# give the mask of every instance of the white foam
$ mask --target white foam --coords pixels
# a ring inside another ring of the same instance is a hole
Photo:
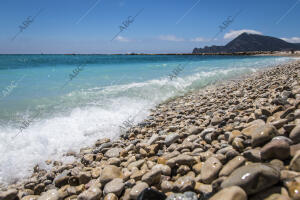
[[[117,138],[120,134],[120,125],[131,116],[135,116],[134,121],[136,123],[140,122],[149,114],[148,110],[160,102],[175,95],[181,94],[189,89],[202,87],[216,81],[236,77],[237,75],[256,70],[256,68],[243,67],[239,68],[233,66],[232,68],[222,68],[205,71],[196,68],[195,74],[181,78],[176,78],[171,82],[166,76],[165,78],[130,84],[95,88],[83,91],[70,93],[67,97],[82,98],[86,101],[85,106],[77,107],[71,110],[44,117],[36,120],[18,136],[14,139],[11,138],[18,133],[19,129],[9,124],[2,125],[0,129],[0,183],[12,183],[21,178],[27,177],[31,174],[33,167],[38,164],[45,168],[44,161],[48,159],[56,159],[66,161],[73,160],[70,158],[64,158],[62,155],[70,150],[78,152],[80,148],[91,145],[98,139],[106,137],[113,139]],[[106,98],[97,98],[101,96]]]

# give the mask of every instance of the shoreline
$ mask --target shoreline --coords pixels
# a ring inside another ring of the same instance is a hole
[[[300,162],[300,153],[295,155],[295,151],[300,149],[299,144],[300,133],[299,129],[300,107],[300,61],[293,61],[286,64],[268,67],[234,80],[223,81],[196,91],[188,92],[182,96],[172,98],[160,104],[152,110],[148,118],[113,142],[108,139],[101,139],[96,142],[94,147],[82,148],[78,155],[68,152],[82,161],[66,165],[56,161],[50,161],[54,165],[49,172],[35,167],[33,175],[30,179],[9,186],[10,190],[0,193],[0,200],[14,197],[10,199],[44,199],[50,197],[54,199],[102,199],[136,199],[143,189],[150,187],[163,192],[169,196],[173,193],[183,193],[191,190],[194,196],[217,199],[214,195],[230,196],[235,193],[243,197],[261,195],[264,189],[270,189],[269,196],[275,194],[283,198],[294,197],[293,189],[300,189],[300,180],[294,177],[300,176],[300,168],[292,162]],[[236,179],[248,173],[254,176],[245,184]],[[256,180],[261,182],[260,188],[248,188],[246,184],[253,185]],[[270,190],[276,186],[282,189],[281,193]],[[265,134],[261,135],[257,133],[257,129],[264,130]],[[291,133],[294,129],[298,130],[291,139]],[[240,187],[230,187],[235,185]]]

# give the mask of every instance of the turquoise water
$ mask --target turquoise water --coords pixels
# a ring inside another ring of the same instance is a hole
[[[171,97],[183,94],[188,91],[198,89],[215,82],[234,78],[240,75],[256,71],[261,68],[291,60],[293,58],[277,57],[261,57],[207,56],[121,55],[0,55],[0,179],[0,183],[14,182],[20,178],[28,176],[33,166],[38,163],[42,166],[45,159],[62,159],[62,155],[70,150],[77,151],[82,147],[92,145],[96,139],[107,137],[114,139],[120,135],[120,127],[130,117],[136,124],[147,117],[149,110],[159,103]],[[73,159],[64,157],[63,160],[67,162]],[[172,80],[168,75],[173,75]],[[181,70],[175,70],[180,66]]]

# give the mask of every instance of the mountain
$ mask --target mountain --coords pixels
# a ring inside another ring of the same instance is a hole
[[[194,54],[201,53],[228,53],[241,52],[262,51],[272,51],[293,50],[300,50],[300,43],[290,43],[280,39],[274,37],[255,34],[245,33],[240,34],[240,35],[224,46],[213,46],[209,47],[205,46],[204,48],[195,48],[193,51]]]

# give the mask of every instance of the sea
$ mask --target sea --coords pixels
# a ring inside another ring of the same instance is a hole
[[[14,183],[31,175],[34,166],[38,164],[42,168],[49,169],[45,162],[49,159],[59,160],[67,163],[77,160],[73,157],[63,155],[70,151],[79,152],[80,148],[87,147],[93,145],[97,139],[105,138],[116,139],[129,127],[139,123],[146,119],[152,109],[159,104],[171,98],[183,95],[188,92],[198,90],[206,86],[231,79],[235,79],[261,69],[294,60],[290,57],[254,56],[212,56],[178,55],[0,55],[0,184],[4,185]]]

